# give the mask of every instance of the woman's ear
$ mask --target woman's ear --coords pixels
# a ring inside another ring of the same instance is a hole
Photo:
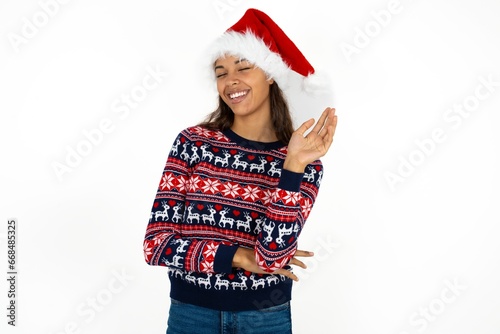
[[[274,83],[274,79],[273,78],[269,78],[268,80],[267,78],[267,82],[270,84],[268,85],[272,85]]]

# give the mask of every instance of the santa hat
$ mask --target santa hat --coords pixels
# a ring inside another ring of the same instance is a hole
[[[325,90],[326,78],[318,77],[313,67],[293,42],[275,22],[265,13],[256,9],[248,9],[240,20],[231,27],[211,45],[210,60],[212,65],[218,58],[228,55],[244,58],[266,72],[269,77],[276,81],[283,90],[288,88],[292,71],[302,76],[302,88],[307,92],[316,92]]]

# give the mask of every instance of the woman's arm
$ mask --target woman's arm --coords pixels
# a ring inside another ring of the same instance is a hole
[[[268,208],[265,221],[262,227],[262,231],[257,240],[254,251],[256,263],[261,270],[270,273],[276,272],[288,264],[304,265],[293,256],[306,256],[310,253],[302,253],[296,254],[297,248],[297,240],[313,206],[319,189],[320,181],[323,171],[323,166],[318,159],[326,154],[332,143],[337,121],[334,108],[327,108],[323,113],[311,132],[305,135],[306,131],[315,123],[313,119],[306,122],[294,132],[288,146],[288,151],[278,186],[273,193],[272,200]]]
[[[235,253],[233,259],[233,267],[242,268],[247,271],[259,274],[269,274],[269,272],[265,271],[258,265],[254,254],[254,250],[247,248],[239,247]],[[301,250],[297,250],[292,258],[288,264],[295,265],[305,269],[307,268],[305,264],[297,258],[300,257],[310,257],[315,256],[313,252]],[[280,274],[285,276],[295,281],[299,280],[297,276],[291,271],[283,268],[273,271],[273,274]]]
[[[149,265],[167,266],[194,272],[230,272],[232,259],[237,247],[229,243],[214,240],[190,238],[183,237],[182,230],[187,192],[189,185],[188,183],[192,168],[190,162],[192,144],[187,129],[177,136],[167,159],[157,191],[147,227],[143,244],[145,260]]]

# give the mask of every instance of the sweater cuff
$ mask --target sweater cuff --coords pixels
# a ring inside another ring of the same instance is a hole
[[[278,186],[278,188],[289,191],[296,192],[300,191],[300,188],[304,173],[298,173],[283,169],[281,175],[280,180]]]
[[[228,245],[220,244],[215,255],[214,260],[214,272],[230,273],[232,270],[233,257],[238,248],[238,245]]]

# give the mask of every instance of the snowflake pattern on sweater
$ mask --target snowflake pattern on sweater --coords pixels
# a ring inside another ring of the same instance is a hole
[[[224,132],[208,130],[198,126],[184,129],[175,139],[164,168],[153,205],[144,241],[144,257],[149,265],[168,266],[171,279],[179,280],[201,290],[236,291],[265,289],[289,279],[279,275],[271,275],[278,269],[285,267],[293,256],[297,248],[297,239],[312,208],[318,192],[324,168],[319,160],[309,165],[304,173],[295,173],[281,169],[288,150],[278,143],[259,143],[245,140],[230,130]],[[270,274],[264,275],[250,273],[238,268],[232,268],[232,257],[239,246],[253,249],[259,267]]]

